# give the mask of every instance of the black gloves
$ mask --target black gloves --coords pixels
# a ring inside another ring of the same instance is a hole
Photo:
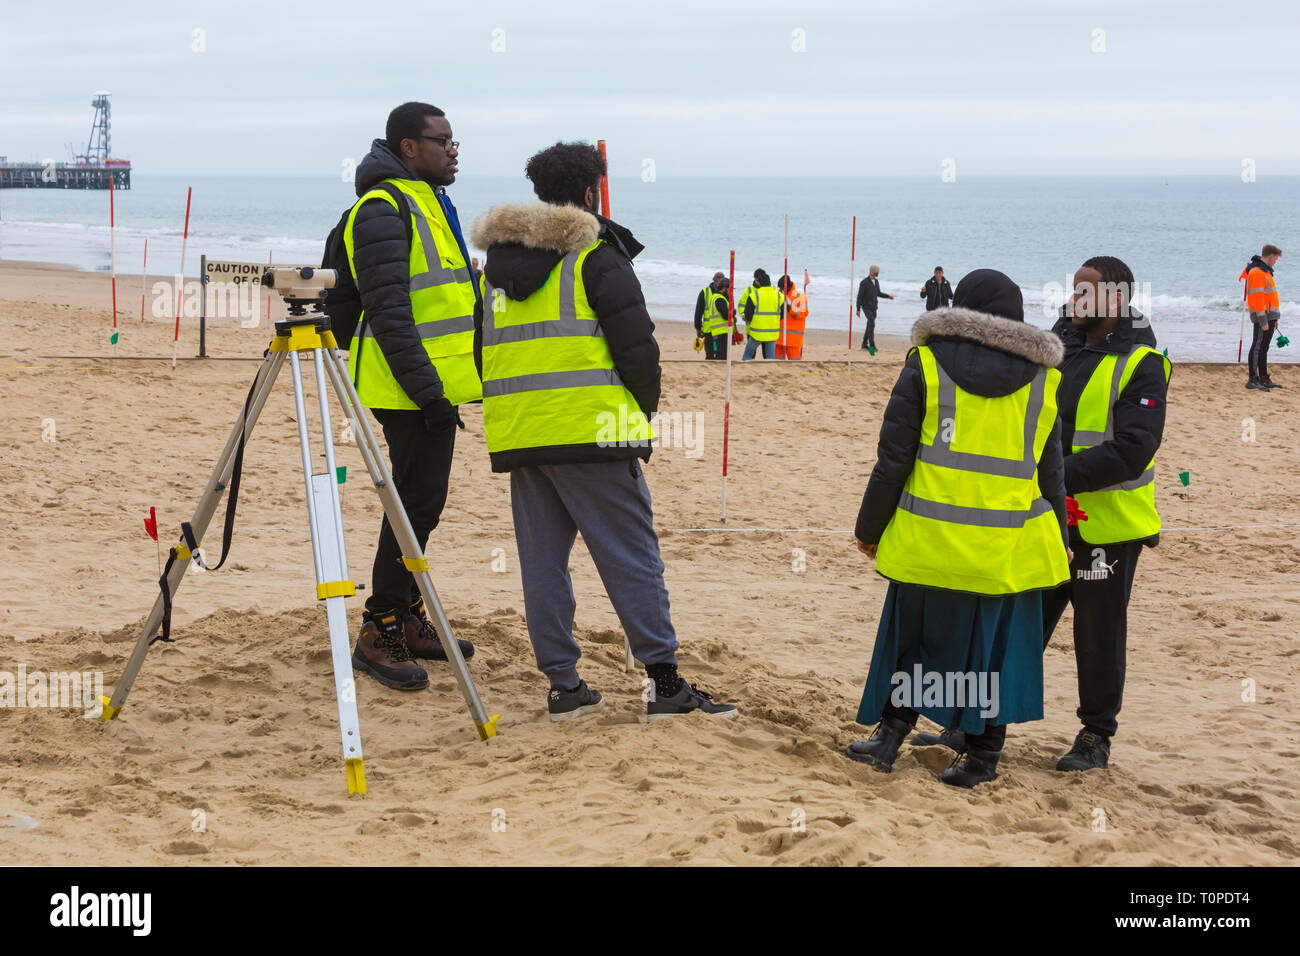
[[[424,418],[426,432],[435,433],[457,426],[464,430],[465,426],[458,413],[457,409],[453,406],[443,397],[421,410]]]

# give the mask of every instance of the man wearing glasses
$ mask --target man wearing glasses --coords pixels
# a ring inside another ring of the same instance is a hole
[[[445,191],[458,172],[458,146],[443,110],[425,103],[409,102],[394,109],[388,118],[385,139],[376,139],[354,174],[358,200],[348,217],[344,240],[363,311],[349,350],[349,370],[362,404],[373,411],[388,444],[394,483],[422,550],[445,505],[459,417],[456,406],[482,399],[482,387],[473,357],[474,313],[478,295],[457,215]],[[428,686],[428,675],[415,659],[446,660],[386,516],[382,524],[361,631],[353,657],[353,666],[393,689],[418,690]],[[463,640],[458,643],[465,659],[473,655],[473,645]]]

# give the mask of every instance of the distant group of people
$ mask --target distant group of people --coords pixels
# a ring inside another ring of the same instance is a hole
[[[709,285],[703,288],[697,297],[694,314],[697,348],[703,348],[705,360],[726,360],[728,346],[746,342],[742,361],[752,360],[761,352],[763,358],[794,361],[802,360],[804,335],[809,311],[807,297],[786,274],[781,277],[774,288],[767,272],[761,268],[754,271],[752,283],[743,290],[737,305],[738,317],[745,325],[745,335],[732,322],[730,298],[730,280],[721,272],[715,273]]]

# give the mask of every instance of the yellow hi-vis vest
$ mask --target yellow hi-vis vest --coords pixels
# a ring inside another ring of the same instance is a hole
[[[780,314],[781,294],[772,286],[757,287],[750,285],[744,292],[738,308],[740,314],[744,315],[744,306],[747,301],[754,301],[755,307],[752,318],[748,325],[748,335],[757,342],[777,341],[780,333]]]
[[[1155,503],[1154,456],[1141,475],[1134,479],[1091,492],[1083,492],[1073,495],[1088,520],[1080,520],[1077,529],[1081,538],[1091,544],[1109,544],[1146,538],[1161,531],[1161,521]],[[1081,393],[1076,411],[1072,450],[1076,453],[1113,440],[1114,407],[1141,361],[1148,355],[1161,353],[1147,346],[1138,346],[1126,356],[1108,355],[1101,360]],[[1161,355],[1167,384],[1172,372],[1171,360]]]
[[[729,327],[726,308],[727,300],[726,296],[713,290],[709,287],[705,287],[704,291],[705,299],[705,307],[702,317],[702,333],[708,335],[717,335],[724,334]]]
[[[472,275],[442,207],[429,184],[413,180],[386,179],[406,196],[407,210],[413,221],[409,265],[410,297],[414,324],[443,385],[444,395],[453,406],[478,400],[483,396],[473,354],[475,296]],[[408,410],[418,408],[397,382],[363,312],[349,349],[349,371],[363,407]],[[351,273],[356,280],[354,224],[358,212],[364,202],[380,199],[397,207],[389,192],[376,187],[359,198],[348,217],[344,237]]]
[[[926,403],[916,461],[906,482],[898,506],[879,543],[876,564],[879,573],[894,581],[985,595],[1002,595],[1055,587],[1068,579],[1067,555],[1056,514],[1038,487],[1038,464],[1057,417],[1058,369],[1040,369],[1030,383],[1008,396],[991,398],[970,393],[957,386],[926,345],[916,348],[924,378]]]
[[[522,301],[513,300],[482,278],[484,303],[482,328],[483,414],[486,441],[491,455],[523,449],[586,445],[597,447],[650,447],[655,435],[643,411],[615,368],[611,352],[586,294],[582,274],[585,258],[601,244],[601,239],[583,250],[565,255],[553,269],[541,287]]]

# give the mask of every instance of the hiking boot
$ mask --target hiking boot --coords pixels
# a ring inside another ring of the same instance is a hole
[[[1268,389],[1281,388],[1281,385],[1271,380],[1271,378],[1264,378],[1260,380],[1260,384]]]
[[[1257,379],[1250,379],[1246,384],[1246,389],[1263,390],[1267,390],[1267,388],[1260,383]]]
[[[923,732],[915,732],[909,742],[912,746],[944,746],[958,753],[964,752],[966,748],[966,739],[965,732],[959,729],[946,729],[938,734]]]
[[[1071,749],[1057,763],[1055,769],[1059,771],[1084,771],[1092,769],[1107,769],[1110,750],[1110,742],[1109,738],[1085,729],[1079,732]]]
[[[597,691],[592,690],[581,679],[576,688],[567,691],[556,688],[551,689],[548,696],[548,709],[551,721],[556,722],[577,718],[600,709],[604,704],[603,696]]]
[[[940,782],[953,786],[970,789],[981,783],[989,782],[997,777],[996,769],[1000,756],[1000,751],[990,751],[977,748],[972,748],[959,755],[952,765],[939,775]]]
[[[388,687],[403,690],[419,690],[428,686],[427,672],[415,662],[403,638],[403,623],[394,612],[386,612],[364,621],[352,659],[354,669],[362,671]]]
[[[867,764],[884,773],[892,772],[892,767],[904,739],[912,729],[912,725],[891,716],[884,716],[869,739],[852,743],[846,752],[846,756],[853,760]]]
[[[729,719],[738,715],[738,709],[731,705],[714,703],[711,695],[679,678],[679,690],[671,696],[659,696],[652,691],[650,700],[647,705],[647,721],[652,722],[663,718],[683,715],[697,711]]]
[[[406,644],[412,656],[418,659],[426,659],[445,662],[447,657],[434,627],[428,617],[421,599],[410,606],[410,610],[403,622],[403,632]],[[475,652],[474,644],[466,640],[456,639],[462,657],[466,660],[472,658]]]

